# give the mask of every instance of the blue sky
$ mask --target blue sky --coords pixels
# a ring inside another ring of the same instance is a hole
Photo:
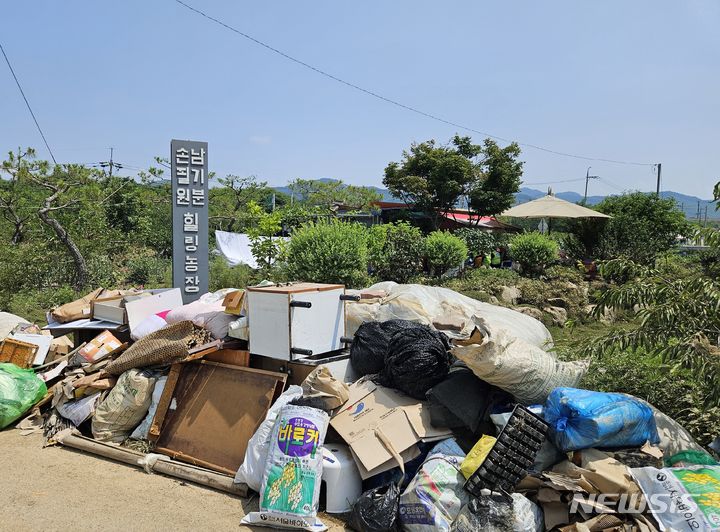
[[[581,1],[455,1],[395,0],[386,2],[185,0],[192,5],[269,44],[337,76],[401,102],[475,129],[560,151],[594,157],[663,164],[663,188],[708,198],[720,172],[716,159],[720,115],[720,3],[713,0]],[[343,86],[274,54],[168,0],[80,1],[38,0],[32,3],[14,2],[4,5],[0,37],[58,160],[90,163],[108,159],[108,146],[114,146],[116,160],[135,167],[148,167],[155,155],[167,155],[171,138],[206,140],[210,145],[210,165],[217,173],[254,174],[276,186],[295,178],[335,177],[354,184],[381,185],[384,167],[412,142],[435,138],[442,141],[463,130],[419,116]],[[655,190],[653,167],[615,164],[562,157],[524,147],[525,183],[543,190],[548,182],[582,179],[588,166],[604,180],[590,182],[590,194],[609,194],[624,189]],[[5,64],[0,62],[0,148],[4,153],[19,146],[36,146],[42,158],[48,156]],[[551,185],[557,190],[583,191],[583,180]]]

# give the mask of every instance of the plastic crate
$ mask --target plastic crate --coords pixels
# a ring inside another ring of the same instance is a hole
[[[529,468],[533,465],[536,456],[545,439],[548,425],[544,420],[537,416],[521,405],[516,405],[507,423],[498,436],[496,442],[483,462],[465,483],[465,489],[475,496],[480,498],[482,489],[509,493],[526,475]]]

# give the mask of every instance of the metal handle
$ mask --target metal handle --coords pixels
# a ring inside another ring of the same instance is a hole
[[[306,356],[312,356],[313,352],[312,350],[292,347],[290,350],[291,353],[294,354]]]
[[[310,308],[312,307],[312,303],[307,301],[291,301],[290,303],[290,307],[306,308]]]
[[[340,341],[343,343],[347,344],[351,344],[353,341],[353,337],[341,336]]]
[[[361,298],[360,295],[343,294],[339,296],[340,300],[345,301],[356,301],[354,302],[360,301]]]

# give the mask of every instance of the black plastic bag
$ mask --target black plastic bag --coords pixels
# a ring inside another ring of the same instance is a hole
[[[350,362],[355,372],[360,376],[377,374],[383,369],[391,340],[396,332],[409,328],[418,327],[416,323],[405,320],[394,319],[383,322],[365,322],[356,330],[350,349]]]
[[[494,433],[494,427],[490,420],[490,414],[497,405],[504,405],[513,402],[512,396],[506,392],[481,380],[462,361],[456,361],[452,365],[446,378],[432,388],[427,393],[431,424],[436,427],[445,427],[453,429],[466,428],[474,434],[483,434]]]
[[[376,488],[363,492],[352,508],[348,523],[349,527],[359,532],[396,532],[400,530],[399,513],[400,490],[397,484],[391,483],[386,486]]]
[[[385,365],[380,373],[379,380],[380,384],[397,389],[416,399],[424,400],[427,392],[446,377],[449,372],[451,357],[448,351],[450,346],[448,338],[443,334],[425,325],[414,323],[413,326],[397,332],[392,336],[385,361]]]

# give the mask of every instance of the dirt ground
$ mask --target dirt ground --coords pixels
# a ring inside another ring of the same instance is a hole
[[[17,531],[60,531],[73,530],[132,531],[225,530],[231,529],[267,531],[267,528],[241,526],[240,521],[245,513],[257,509],[257,495],[244,499],[158,474],[149,475],[139,469],[78,451],[58,446],[42,448],[43,438],[39,433],[23,437],[17,429],[0,430],[0,530]],[[340,521],[324,514],[319,516],[332,531],[345,530]]]

